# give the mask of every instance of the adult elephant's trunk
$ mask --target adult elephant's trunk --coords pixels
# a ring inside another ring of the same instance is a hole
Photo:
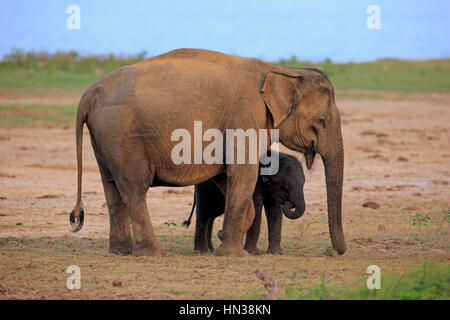
[[[320,146],[319,151],[323,160],[325,170],[327,194],[328,218],[330,235],[333,246],[339,254],[343,254],[346,250],[346,243],[344,237],[342,225],[342,198],[343,182],[344,160],[344,154],[342,136],[340,127],[339,114],[334,128],[329,128],[325,145]]]

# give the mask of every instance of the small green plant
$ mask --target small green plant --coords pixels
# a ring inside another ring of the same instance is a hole
[[[177,224],[169,220],[165,222],[164,221],[164,225],[165,225],[169,228],[177,226]]]
[[[177,224],[169,220],[165,222],[164,221],[164,225],[168,228],[170,234],[172,234],[172,229],[177,226]]]
[[[412,223],[413,226],[418,226],[419,232],[422,225],[425,226],[427,226],[429,221],[431,218],[428,213],[426,214],[421,214],[420,212],[416,212],[413,218]]]
[[[325,273],[322,273],[321,278],[319,284],[309,289],[309,294],[316,297],[319,300],[323,300],[328,299],[331,297],[331,293],[330,289],[327,284],[328,284],[332,281],[330,280],[326,280],[325,277]]]
[[[168,220],[168,222],[167,220],[164,224],[169,227],[172,226],[176,226],[177,224]]]

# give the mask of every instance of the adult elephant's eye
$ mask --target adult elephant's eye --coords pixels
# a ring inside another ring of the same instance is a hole
[[[320,118],[316,120],[318,124],[319,123],[323,129],[324,128],[326,127],[325,120],[321,118]]]

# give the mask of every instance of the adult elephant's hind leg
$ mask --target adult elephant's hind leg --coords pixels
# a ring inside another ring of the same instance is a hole
[[[110,222],[110,234],[109,251],[110,253],[127,255],[132,253],[133,241],[130,226],[130,221],[125,204],[113,180],[112,179],[101,166],[99,166],[103,184],[106,201],[108,207]]]
[[[149,172],[148,166],[142,166],[143,161],[139,162],[139,156],[135,155],[135,161],[128,161],[126,165],[122,166],[118,179],[116,179],[116,183],[127,209],[130,219],[134,242],[132,254],[138,256],[149,255],[147,256],[163,255],[163,252],[156,238],[152,225],[146,202],[146,195],[153,178],[153,173]]]
[[[234,164],[227,167],[227,189],[225,209],[225,214],[223,226],[223,241],[217,250],[217,255],[234,256],[247,256],[248,252],[243,249],[243,239],[245,234],[248,230],[253,222],[255,211],[252,197],[258,177],[258,165],[244,165]]]

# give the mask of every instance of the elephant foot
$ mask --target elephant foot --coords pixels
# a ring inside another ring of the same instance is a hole
[[[201,243],[203,244],[195,244],[194,247],[194,251],[200,254],[207,254],[211,252],[213,252],[213,250],[211,250],[207,244],[205,244]]]
[[[202,250],[194,249],[195,253],[199,254],[200,255],[206,255],[211,253],[211,251],[207,250]]]
[[[148,244],[144,245],[136,245],[133,247],[132,254],[134,256],[157,256],[161,257],[165,255],[163,250],[161,248],[157,247],[150,246]]]
[[[284,249],[280,246],[279,247],[273,248],[269,248],[267,251],[268,254],[277,254],[282,255],[286,254],[286,250]]]
[[[197,253],[201,255],[205,255],[211,253],[209,252],[214,252],[212,251],[207,247],[196,247],[195,246],[194,251]]]
[[[256,246],[254,247],[246,247],[244,248],[249,254],[254,255],[261,255],[262,253],[259,249],[258,250]]]
[[[216,250],[215,253],[218,256],[231,256],[242,257],[246,257],[250,254],[248,252],[241,247],[224,246],[223,242]]]
[[[132,252],[133,246],[132,248],[132,243],[131,243],[128,241],[113,241],[115,242],[110,242],[109,248],[109,252],[113,254],[122,255],[130,255]]]

